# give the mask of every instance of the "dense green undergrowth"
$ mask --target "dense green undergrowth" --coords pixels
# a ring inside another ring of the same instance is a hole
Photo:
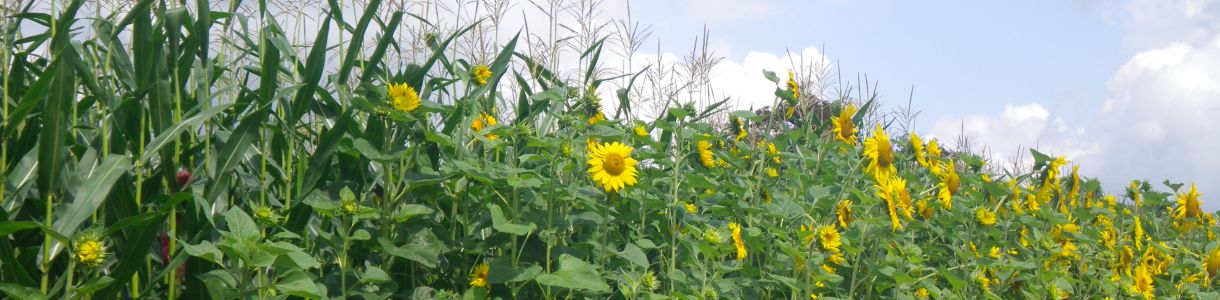
[[[604,38],[581,52],[584,69],[576,75],[558,74],[519,49],[519,37],[506,40],[487,58],[462,57],[447,47],[478,27],[421,36],[424,55],[402,67],[385,62],[388,53],[405,51],[393,33],[406,18],[424,19],[404,12],[378,15],[380,1],[370,1],[362,13],[332,1],[308,49],[293,48],[271,17],[257,23],[238,11],[138,1],[121,14],[83,17],[80,0],[44,12],[26,8],[5,16],[2,125],[4,182],[0,193],[0,291],[12,298],[463,298],[797,299],[816,298],[1217,298],[1213,278],[1220,265],[1214,214],[1202,211],[1195,187],[1135,181],[1126,191],[1105,192],[1095,180],[1080,177],[1066,160],[1031,151],[1034,164],[1028,171],[998,173],[976,154],[940,150],[937,142],[868,121],[876,98],[817,100],[789,75],[761,74],[775,83],[775,110],[732,111],[721,102],[697,106],[676,98],[652,119],[642,118],[629,90],[636,77],[596,78]],[[626,87],[600,94],[608,80],[627,80]],[[225,39],[224,52],[210,45]]]

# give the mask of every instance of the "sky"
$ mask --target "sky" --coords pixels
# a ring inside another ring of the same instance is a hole
[[[1220,1],[1201,0],[1055,1],[880,1],[680,0],[630,2],[630,10],[634,19],[653,28],[653,36],[663,42],[661,52],[684,53],[705,28],[710,32],[709,47],[724,58],[711,80],[738,98],[739,109],[766,105],[769,89],[756,92],[762,68],[783,73],[794,58],[826,58],[845,82],[867,74],[888,108],[907,107],[920,112],[912,127],[915,132],[951,141],[963,133],[973,139],[973,151],[987,151],[998,164],[1030,163],[1029,146],[1052,155],[1063,155],[1087,177],[1098,178],[1109,193],[1121,195],[1121,188],[1134,179],[1150,181],[1157,190],[1168,191],[1161,181],[1197,183],[1207,209],[1220,209],[1220,159],[1220,91]],[[620,1],[610,1],[618,11],[626,8]]]

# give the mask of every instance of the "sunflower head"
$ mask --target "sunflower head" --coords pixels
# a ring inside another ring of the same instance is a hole
[[[489,273],[489,263],[482,263],[475,266],[472,270],[470,276],[470,285],[473,287],[487,287],[488,283],[487,280]]]
[[[405,83],[393,83],[388,86],[387,93],[390,99],[391,105],[397,110],[405,112],[411,112],[420,106],[420,99],[416,89]]]
[[[473,68],[472,74],[476,82],[480,85],[486,85],[489,78],[491,77],[492,73],[487,65],[479,65]]]
[[[714,158],[714,154],[711,150],[712,146],[711,143],[705,140],[701,140],[696,143],[698,156],[700,161],[702,165],[708,168],[713,168],[716,166],[716,162]]]
[[[598,143],[589,148],[588,159],[589,168],[588,172],[596,184],[602,187],[608,192],[616,192],[627,186],[634,185],[637,181],[637,173],[636,166],[638,161],[631,157],[632,147],[616,142]]]
[[[107,256],[107,247],[103,238],[101,230],[94,229],[90,229],[80,233],[77,238],[73,241],[73,259],[78,263],[93,267],[97,266],[104,262]]]
[[[695,214],[698,212],[698,208],[695,204],[689,203],[684,203],[683,206],[685,210],[688,214]]]
[[[928,162],[925,155],[924,144],[920,138],[916,133],[912,131],[909,135],[909,139],[911,144],[911,149],[914,155],[917,162],[922,166],[926,167],[928,166]]]
[[[852,120],[857,110],[854,104],[849,104],[842,108],[837,116],[832,116],[832,122],[834,138],[836,140],[844,142],[850,145],[856,145],[856,134],[857,130]]]
[[[645,126],[643,125],[638,125],[634,127],[634,132],[637,136],[644,137],[649,137],[649,132]]]
[[[254,209],[254,216],[256,220],[267,223],[276,223],[280,217],[275,210],[269,206],[261,205]]]
[[[483,129],[491,127],[496,126],[498,123],[497,119],[492,115],[485,113],[481,113],[471,122],[470,129],[476,132],[481,132]],[[493,134],[489,134],[485,136],[490,140],[494,140],[498,139],[498,135]]]
[[[897,172],[893,163],[894,159],[892,146],[890,141],[883,128],[878,123],[873,137],[866,139],[864,143],[864,154],[869,160],[865,171],[870,174],[875,178],[883,178],[889,176],[894,176]]]
[[[736,260],[744,260],[748,255],[741,233],[741,227],[738,223],[734,222],[730,222],[728,226],[731,231],[731,236],[733,240],[736,251]]]
[[[846,229],[849,224],[853,221],[852,208],[853,202],[849,199],[845,199],[836,204],[836,217],[840,228]]]
[[[1178,194],[1176,201],[1177,205],[1174,209],[1174,218],[1178,220],[1189,218],[1198,218],[1201,216],[1201,212],[1200,208],[1201,202],[1199,199],[1200,194],[1197,190],[1196,185],[1192,183],[1189,190],[1183,194]]]
[[[788,79],[786,83],[794,99],[800,99],[800,89],[793,72],[790,69],[788,72]]]
[[[818,241],[820,246],[823,250],[838,253],[842,244],[840,233],[833,225],[825,225],[819,227],[816,232]]]
[[[980,207],[975,210],[976,218],[980,225],[989,226],[996,224],[996,214],[990,210]]]

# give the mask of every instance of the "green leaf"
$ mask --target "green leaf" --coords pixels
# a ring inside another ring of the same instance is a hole
[[[98,291],[112,284],[115,280],[114,278],[107,276],[100,276],[92,279],[77,287],[76,288],[75,293],[79,294],[88,295]]]
[[[250,242],[259,240],[261,238],[261,234],[259,228],[251,218],[240,208],[233,208],[224,214],[228,227],[228,231],[231,236],[237,240],[241,241]]]
[[[237,288],[235,279],[229,272],[222,270],[213,270],[206,273],[198,275],[198,277],[204,284],[209,294],[210,298],[214,300],[229,299],[235,299]]]
[[[111,155],[98,167],[93,169],[83,183],[77,187],[74,194],[78,197],[64,209],[56,213],[59,217],[53,224],[53,230],[69,237],[73,235],[81,224],[96,212],[108,195],[115,182],[120,176],[131,168],[130,160],[127,156],[117,155]],[[52,243],[51,258],[54,258],[63,247],[63,243],[56,241]]]
[[[68,60],[75,55],[71,47],[64,47],[65,51],[57,55],[53,63],[54,68],[49,68],[47,73],[41,75],[45,77],[53,77],[47,98],[42,111],[41,128],[38,141],[38,158],[39,164],[37,185],[42,198],[46,199],[58,190],[61,172],[68,155],[68,148],[67,141],[69,120],[67,114],[73,111],[71,107],[76,98],[76,79],[74,70]]]
[[[179,122],[157,136],[145,146],[144,151],[140,158],[140,161],[147,162],[164,146],[178,139],[183,131],[194,128],[204,121],[209,119],[233,105],[231,103],[215,106],[194,115]]]
[[[410,237],[408,243],[401,247],[396,247],[388,240],[380,237],[379,241],[384,249],[392,255],[408,259],[419,263],[430,268],[435,268],[439,261],[438,257],[443,253],[449,251],[445,244],[435,236],[430,229],[424,229],[417,232]]]
[[[493,228],[498,231],[515,235],[526,235],[533,231],[537,227],[533,224],[529,223],[526,225],[515,224],[508,221],[503,214],[503,213],[499,206],[494,204],[488,204],[488,208],[490,209],[493,222]]]
[[[776,73],[772,71],[767,70],[763,70],[764,77],[770,81],[777,84],[780,82],[780,79]]]
[[[323,298],[325,295],[318,287],[314,280],[310,278],[308,274],[299,270],[291,270],[282,274],[278,279],[275,285],[276,289],[287,294],[304,298],[315,299]]]
[[[9,283],[0,283],[0,290],[13,299],[46,299],[46,297],[37,289]]]
[[[223,254],[211,241],[205,240],[197,245],[192,245],[188,243],[179,243],[183,246],[183,250],[189,255],[219,264],[223,264]]]
[[[611,289],[594,266],[568,254],[564,254],[559,257],[559,267],[557,271],[553,273],[540,275],[534,280],[540,284],[578,290],[585,290],[595,292],[607,292]]]
[[[432,214],[434,211],[433,209],[426,206],[421,205],[417,204],[408,204],[400,208],[394,216],[395,221],[400,223],[405,222],[417,216],[428,215]]]
[[[5,221],[0,223],[0,237],[6,237],[11,234],[17,232],[25,230],[38,228],[41,227],[41,224],[31,221]]]
[[[391,280],[387,273],[379,267],[375,266],[368,266],[364,271],[361,276],[360,281],[368,283],[381,283],[388,282]]]
[[[649,264],[647,257],[643,250],[637,246],[633,244],[627,244],[622,251],[617,253],[617,255],[631,262],[640,267],[644,268],[648,268]]]
[[[511,261],[511,257],[498,257],[488,264],[490,271],[487,279],[490,284],[499,284],[513,282],[521,282],[531,280],[537,277],[543,271],[541,267],[537,265],[533,265],[524,268],[520,267],[514,267]]]

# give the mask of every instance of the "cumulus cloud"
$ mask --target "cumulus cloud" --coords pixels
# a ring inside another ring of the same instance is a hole
[[[957,149],[968,148],[975,153],[990,153],[997,164],[1007,167],[1020,162],[1029,155],[1026,149],[1036,148],[1043,152],[1074,158],[1094,153],[1098,150],[1096,145],[1085,138],[1086,131],[1082,128],[1075,128],[1067,125],[1060,116],[1054,115],[1038,102],[1019,105],[1007,104],[1002,112],[997,115],[978,114],[960,117],[941,116],[933,122],[929,136],[940,140]],[[959,144],[958,136],[970,137],[969,145]]]

